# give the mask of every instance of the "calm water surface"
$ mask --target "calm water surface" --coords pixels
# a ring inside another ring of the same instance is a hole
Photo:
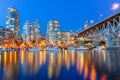
[[[17,50],[19,51],[11,51],[1,52],[0,55],[0,80],[119,80],[120,78],[120,52],[119,50],[97,51],[79,51],[69,50],[53,51],[45,51],[33,52],[21,50]]]

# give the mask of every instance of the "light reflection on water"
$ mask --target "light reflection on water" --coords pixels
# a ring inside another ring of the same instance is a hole
[[[112,80],[116,78],[119,79],[120,73],[120,60],[119,55],[120,57],[120,52],[119,50],[113,51],[114,50],[102,51],[76,51],[72,50],[68,51],[69,50],[53,51],[47,51],[33,52],[21,50],[19,51],[6,51],[0,54],[0,80],[27,80],[25,79],[31,80],[29,79],[36,80],[57,79],[58,80],[98,80],[105,80],[109,79]]]

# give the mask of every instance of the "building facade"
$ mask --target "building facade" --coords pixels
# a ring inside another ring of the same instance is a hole
[[[36,46],[39,45],[39,42],[42,37],[43,39],[43,36],[41,32],[40,31],[40,21],[39,20],[35,20],[33,23],[29,21],[26,21],[26,22],[23,27],[23,32],[22,37],[24,42],[28,43],[32,42],[36,43]]]
[[[58,21],[56,20],[52,20],[48,22],[47,32],[46,39],[47,45],[56,45],[59,39],[60,35],[60,25]]]
[[[0,27],[0,49],[3,45],[4,38],[3,35],[4,37],[3,33],[3,29],[4,28]]]
[[[6,22],[6,27],[12,31],[15,35],[16,40],[19,35],[20,31],[20,24],[19,26],[20,19],[18,13],[18,11],[14,8],[11,7],[7,9]]]
[[[61,44],[64,45],[70,45],[74,44],[75,35],[70,31],[64,31],[60,33],[60,39],[59,39]]]
[[[33,42],[35,38],[35,29],[33,23],[29,21],[26,21],[23,27],[23,31],[22,38],[23,36],[23,41],[27,43]]]
[[[35,30],[35,40],[36,44],[38,44],[41,37],[40,34],[41,34],[40,29],[40,21],[39,20],[35,20],[33,24],[34,24]]]
[[[0,47],[10,47],[14,47],[14,34],[10,29],[6,28],[4,28],[0,27],[0,44],[1,46]],[[3,46],[3,45],[4,45],[5,46]]]

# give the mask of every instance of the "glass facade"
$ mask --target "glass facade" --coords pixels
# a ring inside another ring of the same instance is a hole
[[[68,31],[63,31],[65,32],[61,32],[60,35],[60,39],[59,39],[62,45],[63,44],[65,45],[74,44],[74,34],[72,32]]]
[[[34,28],[33,24],[29,21],[26,21],[26,22],[23,27],[23,33],[22,37],[23,35],[23,40],[27,43],[29,43],[34,40]]]
[[[40,38],[40,21],[39,20],[35,20],[34,22],[35,32],[35,40],[38,45]]]
[[[47,42],[47,45],[52,45],[57,44],[57,42],[59,39],[60,25],[58,21],[56,20],[52,20],[48,22],[47,34],[46,38]]]
[[[23,39],[26,43],[35,42],[37,44],[38,44],[40,39],[42,36],[40,35],[42,35],[40,31],[40,21],[39,20],[35,20],[33,23],[29,21],[26,21],[26,22],[23,27],[23,34],[22,35]]]
[[[3,29],[4,28],[0,27],[0,45],[4,45],[3,44]],[[0,47],[1,47],[2,46],[0,46]]]
[[[6,27],[12,31],[15,35],[17,38],[19,35],[20,30],[19,23],[19,16],[17,10],[13,8],[8,8],[6,18]]]
[[[4,28],[0,27],[0,44],[1,46],[0,47],[6,44],[6,40],[7,42],[7,44],[11,44],[10,47],[14,42],[14,33],[9,29],[8,28]]]

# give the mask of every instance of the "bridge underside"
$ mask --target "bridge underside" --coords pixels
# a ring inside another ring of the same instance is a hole
[[[120,13],[119,13],[115,15],[106,19],[107,20],[102,21],[99,23],[95,25],[94,26],[87,29],[83,31],[78,34],[78,37],[87,38],[89,38],[95,40],[100,40],[98,41],[102,40],[106,41],[106,47],[120,47]]]

